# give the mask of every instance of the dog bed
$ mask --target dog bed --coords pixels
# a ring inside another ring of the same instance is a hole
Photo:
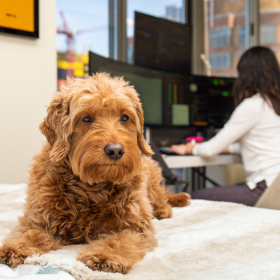
[[[147,253],[143,260],[135,265],[126,275],[93,271],[84,264],[75,260],[75,252],[84,245],[66,246],[59,250],[40,256],[30,256],[22,266],[12,269],[2,263],[0,267],[0,277],[15,277],[19,279],[42,279],[46,280],[55,279],[122,279],[126,280],[143,279],[233,279],[280,279],[280,211],[247,207],[239,204],[198,200],[193,200],[190,206],[182,208],[173,208],[174,215],[172,219],[158,220],[153,220],[159,245],[151,252]],[[0,242],[17,224],[17,217],[22,215],[22,207],[26,188],[26,184],[10,185],[0,184]]]

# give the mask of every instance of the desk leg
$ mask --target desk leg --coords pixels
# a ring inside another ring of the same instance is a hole
[[[214,181],[206,176],[206,175],[201,172],[200,169],[194,168],[192,168],[194,173],[196,173],[200,176],[201,176],[206,180],[213,184],[215,186],[219,186],[219,184]]]
[[[197,175],[196,173],[197,179],[198,184],[197,185],[198,189],[201,189],[201,177],[198,173]],[[199,172],[201,172],[201,167],[198,168]]]
[[[194,168],[191,168],[192,176],[192,192],[194,192],[196,187],[195,184],[196,186],[195,181],[195,173]]]
[[[202,185],[203,189],[206,189],[206,175],[205,177],[206,173],[206,167],[202,167],[202,171],[203,177],[202,175],[203,179],[203,187]]]

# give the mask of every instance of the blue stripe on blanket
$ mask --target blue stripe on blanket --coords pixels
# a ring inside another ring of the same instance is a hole
[[[57,274],[62,271],[54,268],[49,267],[45,267],[43,268],[39,268],[37,272],[35,273],[38,274]]]

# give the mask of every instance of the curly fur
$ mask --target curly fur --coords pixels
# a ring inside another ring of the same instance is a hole
[[[39,127],[47,140],[39,154],[35,156],[31,168],[24,214],[19,220],[20,224],[6,239],[0,249],[0,263],[5,263],[12,267],[22,264],[27,257],[36,254],[40,255],[59,248],[64,245],[84,243],[88,244],[85,250],[77,253],[77,258],[94,270],[127,273],[131,266],[142,259],[146,253],[157,245],[151,218],[170,218],[172,214],[171,206],[184,206],[189,203],[190,195],[183,193],[175,195],[166,192],[162,180],[160,166],[149,157],[153,152],[143,138],[143,113],[137,92],[121,78],[112,78],[107,74],[101,73],[87,79],[68,80],[68,85],[62,88],[61,92],[56,93],[47,111],[47,116]],[[104,147],[111,142],[120,142],[126,151],[121,159],[114,161],[108,158],[104,152]],[[129,120],[125,123],[119,119],[122,114],[129,115]],[[83,119],[89,116],[95,121],[86,124]]]

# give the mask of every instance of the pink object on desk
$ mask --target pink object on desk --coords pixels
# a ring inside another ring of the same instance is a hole
[[[188,137],[187,136],[186,141],[190,141],[195,140],[193,141],[199,142],[204,141],[204,138],[201,136],[190,136],[192,137]]]

